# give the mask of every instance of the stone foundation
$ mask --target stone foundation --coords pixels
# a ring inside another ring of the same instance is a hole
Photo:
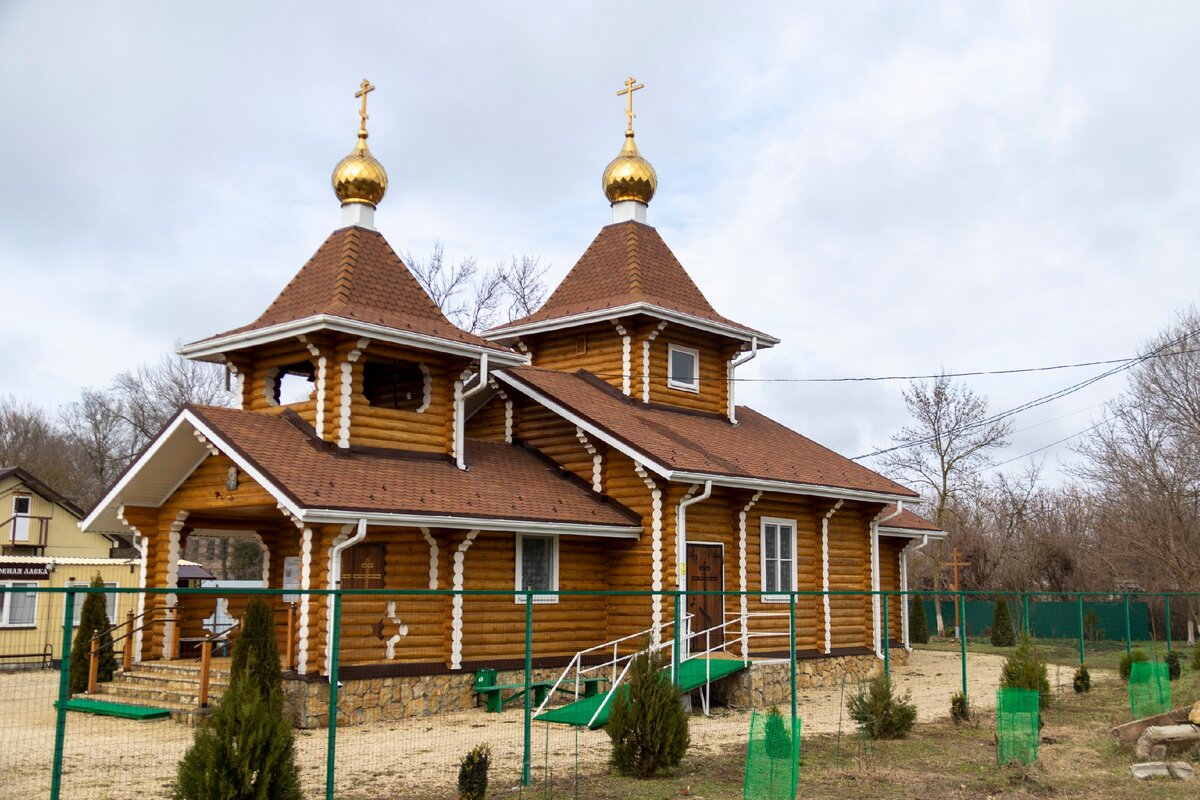
[[[753,663],[749,670],[734,674],[714,685],[713,697],[728,706],[738,708],[758,708],[778,704],[782,705],[791,702],[791,685],[788,662]],[[841,687],[844,676],[846,684],[856,686],[883,672],[883,660],[871,654],[803,659],[797,662],[796,683],[797,689],[830,688]],[[908,660],[908,651],[895,647],[890,650],[891,665],[905,665]]]
[[[460,672],[449,674],[406,676],[343,680],[339,690],[338,725],[343,726],[430,716],[474,708],[483,705],[484,696],[474,693],[475,672]],[[329,684],[324,681],[285,680],[283,684],[285,699],[296,727],[308,729],[325,727],[328,723]],[[499,671],[496,684],[521,684],[525,680],[522,670]],[[533,671],[533,681],[556,680],[562,673],[561,669],[542,669]]]

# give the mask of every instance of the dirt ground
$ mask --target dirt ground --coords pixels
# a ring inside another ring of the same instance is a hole
[[[377,798],[437,796],[455,784],[458,760],[475,744],[488,743],[493,751],[493,786],[517,790],[522,764],[523,721],[519,708],[492,715],[479,709],[437,717],[339,729],[337,739],[336,794]],[[168,795],[176,764],[191,741],[191,730],[172,721],[138,722],[72,713],[67,720],[62,797],[95,800],[141,799]],[[48,796],[54,737],[53,701],[57,691],[56,673],[0,673],[0,797],[38,798]],[[893,666],[893,683],[900,692],[911,691],[921,723],[948,717],[950,694],[959,689],[961,677],[958,654],[916,650],[907,666]],[[577,763],[581,772],[599,771],[608,760],[610,742],[603,731],[582,731],[534,723],[532,769],[538,775],[563,776],[573,773]],[[746,741],[749,713],[715,708],[712,717],[691,717],[692,755],[718,754]],[[845,718],[840,690],[808,690],[798,699],[804,735],[854,733],[855,725]],[[327,739],[325,731],[299,731],[296,739],[305,790],[312,797],[323,797]],[[974,708],[992,709],[1002,658],[994,655],[968,654],[969,691]],[[1070,684],[1071,670],[1050,667],[1051,683]],[[1094,682],[1112,678],[1095,671]]]

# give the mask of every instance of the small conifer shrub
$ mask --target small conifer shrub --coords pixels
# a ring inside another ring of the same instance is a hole
[[[970,719],[970,709],[968,699],[960,692],[956,692],[952,695],[951,702],[951,718],[957,724],[962,724]]]
[[[930,637],[924,603],[921,597],[913,594],[910,599],[910,643],[915,644],[928,644]]]
[[[1075,671],[1073,679],[1073,688],[1076,694],[1080,694],[1090,692],[1091,684],[1089,671],[1085,665],[1081,664]]]
[[[1121,657],[1119,664],[1119,673],[1122,681],[1128,682],[1130,676],[1132,664],[1136,662],[1145,662],[1149,660],[1147,653],[1143,650],[1139,648],[1135,648],[1130,651]]]
[[[117,666],[110,624],[107,615],[105,594],[98,592],[76,596],[75,603],[81,603],[80,620],[72,645],[69,675],[69,690],[73,694],[87,691],[92,634],[99,634],[98,679],[101,683],[111,681]],[[105,584],[98,573],[89,584],[93,587],[102,588]]]
[[[485,744],[480,744],[470,750],[460,763],[458,782],[460,800],[484,800],[487,790],[491,753],[490,747]]]
[[[866,691],[851,697],[847,704],[850,715],[873,740],[902,738],[914,725],[916,718],[916,709],[908,692],[902,697],[893,696],[890,681],[886,675],[879,675],[871,680]]]
[[[657,650],[635,656],[626,684],[627,691],[618,690],[612,698],[612,710],[606,730],[612,742],[612,762],[620,773],[646,779],[680,764],[690,742],[687,716],[682,707],[678,693],[663,666],[662,656]]]
[[[1084,638],[1088,641],[1098,642],[1104,639],[1104,630],[1099,617],[1094,611],[1087,611],[1084,618]]]
[[[995,602],[993,618],[990,635],[990,643],[996,647],[1011,647],[1017,643],[1008,602],[1004,596],[998,596]]]
[[[1169,680],[1173,681],[1179,679],[1182,673],[1182,666],[1181,659],[1177,650],[1173,650],[1165,657],[1165,662],[1168,666],[1168,670]]]
[[[1028,636],[1022,636],[1017,649],[1007,657],[1002,668],[1000,684],[1002,688],[1019,688],[1039,691],[1039,708],[1046,708],[1050,703],[1051,697],[1047,666],[1040,657],[1033,639]]]
[[[179,764],[173,796],[176,800],[302,800],[291,721],[285,714],[279,674],[280,664],[274,636],[274,620],[266,603],[255,598],[248,605],[234,650],[229,687],[215,709],[209,725],[197,728],[192,745]]]

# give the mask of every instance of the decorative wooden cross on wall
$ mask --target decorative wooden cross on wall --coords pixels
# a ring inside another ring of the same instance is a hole
[[[633,109],[633,93],[644,88],[644,84],[636,83],[634,78],[630,75],[624,83],[625,89],[616,92],[618,96],[627,96],[627,106],[626,110],[627,118],[627,134],[633,134],[633,129],[632,124],[635,116]]]

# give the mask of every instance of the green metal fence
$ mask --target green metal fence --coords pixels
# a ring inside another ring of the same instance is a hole
[[[1033,594],[1013,594],[1007,596],[1015,630],[1024,631],[1026,609],[1028,613],[1028,632],[1036,638],[1060,639],[1077,637],[1080,629],[1079,608],[1076,596],[1068,594],[1047,597]],[[1112,600],[1090,600],[1083,603],[1084,635],[1091,640],[1123,640],[1126,636],[1125,604],[1123,598]],[[995,608],[993,600],[966,599],[964,603],[964,617],[970,630],[981,636],[991,630]],[[1143,600],[1130,600],[1129,634],[1135,640],[1146,640],[1150,638],[1150,604]],[[953,599],[941,600],[943,619],[947,627],[952,628],[955,619]],[[924,603],[927,619],[935,620],[935,603],[927,599]]]
[[[691,593],[690,597],[721,596],[726,613],[717,645],[687,611],[689,595],[673,592],[518,592],[425,590],[137,589],[0,587],[4,620],[33,623],[0,627],[0,771],[15,796],[59,798],[162,795],[173,784],[176,765],[193,742],[193,729],[172,723],[145,723],[71,710],[70,665],[77,611],[89,593],[111,595],[110,619],[119,626],[128,616],[168,603],[212,603],[213,612],[198,638],[181,617],[165,616],[153,644],[161,651],[173,634],[181,656],[167,660],[145,657],[126,677],[140,671],[165,696],[178,697],[179,672],[194,669],[196,654],[182,651],[210,640],[212,706],[217,706],[229,678],[225,651],[211,646],[220,636],[219,603],[266,597],[276,610],[281,642],[297,643],[294,624],[310,632],[305,670],[290,662],[284,686],[290,712],[298,723],[296,750],[305,797],[350,800],[387,796],[421,796],[421,787],[453,787],[461,757],[477,742],[493,746],[493,782],[515,787],[517,796],[567,795],[579,775],[604,770],[608,741],[603,729],[546,723],[538,718],[570,703],[601,699],[646,637],[613,644],[603,622],[631,604],[657,623],[653,646],[669,652],[671,676],[699,708],[727,705],[737,725],[699,715],[692,717],[693,743],[736,747],[754,757],[753,714],[778,706],[794,747],[807,709],[829,700],[830,691],[812,685],[804,661],[831,655],[857,655],[865,670],[892,674],[910,655],[897,643],[881,649],[869,638],[847,651],[828,653],[810,648],[812,609],[822,609],[826,592],[798,592],[765,607],[758,592]],[[1060,621],[1074,608],[1074,629],[1063,623],[1049,629],[1059,637],[1038,642],[1088,663],[1129,651],[1146,630],[1138,625],[1139,604],[1158,603],[1179,615],[1198,595],[1133,595],[1119,604],[1122,639],[1111,643],[1090,640],[1084,622],[1089,604],[1112,602],[1108,593],[1008,594],[1018,626],[1047,614]],[[970,678],[974,654],[995,653],[981,642],[969,604],[990,605],[993,593],[941,593],[950,620],[957,604],[968,634],[955,642],[932,643],[921,657],[939,660],[935,668],[898,673],[902,681],[945,681],[945,703],[957,688],[979,709],[996,690]],[[870,638],[873,608],[881,630],[903,630],[911,596],[932,597],[940,593],[833,591],[834,604],[858,597]],[[714,666],[689,660],[708,649],[726,659],[751,661],[756,679],[707,680]],[[840,734],[842,723],[833,728],[804,724],[805,735]],[[596,644],[610,649],[576,659],[573,673],[570,656]],[[865,673],[846,673],[842,685],[863,687]],[[122,637],[115,648],[120,661],[133,637]],[[500,712],[489,714],[492,681]],[[743,625],[742,598],[754,603]],[[1055,685],[1070,685],[1067,676],[1051,674]],[[778,759],[768,755],[768,784]],[[327,651],[317,646],[331,630]]]

